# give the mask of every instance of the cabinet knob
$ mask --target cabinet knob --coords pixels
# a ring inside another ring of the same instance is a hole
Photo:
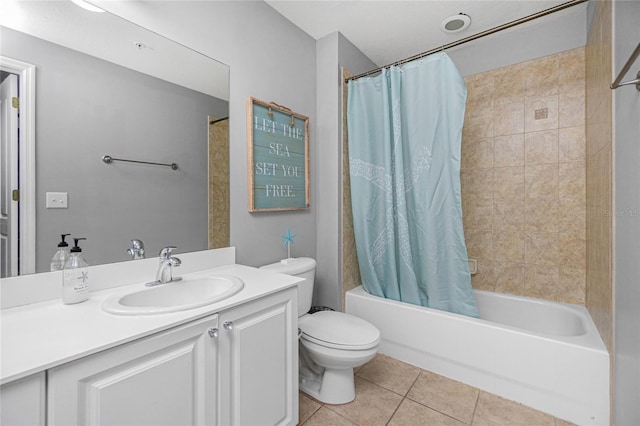
[[[212,338],[217,338],[218,336],[218,328],[209,328],[208,331],[209,336]]]
[[[229,331],[233,330],[233,323],[230,321],[225,321],[223,324],[224,329]]]

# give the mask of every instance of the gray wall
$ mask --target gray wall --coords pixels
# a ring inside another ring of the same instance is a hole
[[[317,66],[317,106],[319,150],[318,155],[318,181],[322,183],[318,195],[317,229],[321,230],[317,238],[317,255],[318,267],[316,275],[315,304],[341,309],[342,298],[341,273],[341,257],[342,243],[341,239],[342,179],[342,67],[356,74],[375,68],[375,64],[342,35],[336,32],[318,40],[316,44]]]
[[[614,200],[615,206],[614,227],[615,231],[614,316],[615,349],[614,354],[614,420],[617,425],[640,425],[640,329],[640,142],[640,93],[632,86],[625,86],[614,90]],[[640,1],[615,1],[613,5],[614,71],[617,75],[640,40]],[[639,58],[622,81],[633,80],[640,67]]]
[[[477,40],[451,49],[446,51],[464,77],[470,75],[534,59],[586,45],[586,3],[565,10]]]
[[[100,2],[102,7],[192,48],[230,66],[230,103],[231,219],[231,246],[237,246],[237,263],[255,266],[275,261],[287,256],[280,237],[289,228],[297,234],[292,247],[292,256],[316,256],[316,210],[318,206],[318,145],[322,143],[316,136],[316,72],[315,41],[262,1],[231,1],[113,2]],[[248,213],[246,101],[251,96],[269,102],[276,102],[310,118],[311,208],[307,211],[267,213]]]
[[[36,144],[37,272],[47,271],[62,232],[88,238],[81,246],[90,265],[130,259],[126,251],[132,238],[143,239],[148,255],[155,255],[164,245],[177,245],[182,252],[207,249],[207,161],[208,115],[227,116],[226,102],[9,29],[2,28],[2,54],[37,65]],[[115,163],[107,166],[100,159],[107,154],[115,157],[160,162],[176,162],[180,168],[176,171],[163,167]],[[68,209],[45,209],[45,195],[47,191],[68,193]]]

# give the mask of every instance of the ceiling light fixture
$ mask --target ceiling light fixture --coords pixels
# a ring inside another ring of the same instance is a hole
[[[104,10],[87,2],[84,0],[71,0],[74,4],[86,10],[93,12],[101,13],[105,11]]]
[[[460,14],[453,15],[444,19],[440,26],[441,30],[446,33],[456,33],[465,30],[471,24],[471,19],[468,15],[463,13],[458,13]]]

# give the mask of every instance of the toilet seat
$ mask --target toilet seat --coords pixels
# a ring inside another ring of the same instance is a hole
[[[299,319],[299,326],[302,331],[302,338],[322,346],[332,348],[346,350],[363,350],[370,349],[377,346],[382,338],[377,328],[366,321],[352,315],[333,311],[320,311],[313,314],[305,315]]]

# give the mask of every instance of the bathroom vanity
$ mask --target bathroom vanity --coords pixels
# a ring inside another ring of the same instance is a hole
[[[242,280],[245,286],[240,292],[222,301],[190,310],[156,315],[115,315],[102,310],[103,301],[118,295],[140,290],[145,284],[139,283],[93,292],[89,301],[75,305],[64,305],[56,299],[2,310],[2,384],[0,391],[2,406],[1,423],[15,425],[25,424],[72,425],[86,424],[119,425],[167,425],[296,424],[298,420],[297,378],[298,374],[296,285],[298,278],[238,265],[232,264],[196,272],[231,275]]]

